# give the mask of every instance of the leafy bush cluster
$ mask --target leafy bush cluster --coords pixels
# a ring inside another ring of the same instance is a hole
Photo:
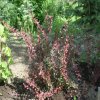
[[[86,23],[91,24],[97,23],[99,21],[100,23],[99,16],[100,18],[100,14],[99,10],[100,12],[99,4],[100,6],[100,1],[98,0],[94,1],[96,0],[92,0],[84,1],[86,0],[81,0],[77,2],[73,2],[78,4],[77,5],[75,8],[75,13],[76,15],[81,17],[81,19],[82,23]]]
[[[29,32],[33,34],[35,30],[35,27],[30,17],[29,12],[32,12],[35,16],[40,22],[41,23],[43,23],[43,21],[46,15],[48,14],[53,16],[55,20],[54,25],[56,24],[57,26],[57,23],[60,27],[60,24],[58,24],[58,19],[60,23],[60,19],[62,22],[63,17],[65,21],[65,19],[64,15],[66,14],[66,10],[68,6],[68,2],[64,3],[66,1],[64,0],[65,1],[59,0],[40,0],[42,1],[33,0],[35,1],[31,0],[25,0],[21,1],[17,0],[9,1],[11,0],[7,0],[3,1],[0,1],[1,7],[0,5],[0,9],[2,13],[0,13],[0,17],[7,21],[9,24],[20,30],[21,30],[22,27],[26,32]],[[7,5],[5,8],[6,3]],[[55,29],[55,26],[54,27]]]
[[[0,80],[4,79],[3,80],[9,79],[7,78],[10,77],[12,74],[9,68],[9,65],[12,63],[11,50],[7,45],[6,43],[7,35],[8,34],[4,33],[4,28],[2,24],[0,24]]]

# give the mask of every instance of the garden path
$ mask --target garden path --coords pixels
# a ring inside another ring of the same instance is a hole
[[[23,41],[21,37],[17,38],[16,36],[12,35],[10,35],[9,42],[8,41],[8,46],[11,48],[13,61],[14,63],[11,65],[10,66],[11,72],[12,70],[13,77],[21,78],[24,79],[22,78],[26,79],[28,76],[28,69],[29,65],[28,60],[27,50],[26,46]]]
[[[12,34],[11,34],[7,42],[9,47],[10,47],[12,52],[13,64],[8,67],[11,69],[13,75],[12,79],[14,79],[13,81],[15,81],[16,83],[11,83],[11,86],[10,84],[8,85],[1,84],[0,87],[0,100],[28,100],[26,99],[21,99],[21,97],[17,98],[19,97],[17,96],[15,91],[21,90],[19,91],[24,92],[22,91],[26,92],[19,87],[22,86],[20,83],[21,79],[22,80],[27,79],[28,77],[28,68],[29,66],[27,53],[27,49],[24,43],[21,38],[22,37],[17,38]],[[19,85],[17,86],[17,84],[19,84],[21,85]],[[17,79],[16,81],[15,79],[16,79]],[[18,81],[17,80],[20,80]],[[19,83],[17,83],[18,82],[19,82]]]

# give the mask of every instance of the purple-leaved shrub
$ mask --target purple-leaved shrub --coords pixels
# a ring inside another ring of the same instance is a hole
[[[47,98],[51,97],[55,94],[63,90],[63,88],[68,86],[69,79],[68,72],[68,67],[70,51],[70,46],[69,42],[70,38],[68,35],[67,31],[66,22],[65,24],[61,30],[58,34],[60,34],[60,38],[55,32],[55,35],[52,41],[48,38],[53,38],[48,34],[51,34],[52,30],[52,26],[53,18],[52,16],[47,15],[45,19],[46,24],[46,28],[43,27],[35,17],[32,17],[32,19],[37,28],[37,33],[38,41],[36,44],[35,42],[33,43],[31,38],[28,34],[23,31],[19,31],[14,28],[9,26],[8,24],[3,21],[2,22],[6,28],[8,28],[11,32],[16,33],[22,37],[26,44],[28,49],[28,54],[30,59],[32,63],[32,66],[30,72],[30,79],[28,79],[24,85],[26,89],[29,89],[35,92],[33,93],[38,100],[44,100]]]

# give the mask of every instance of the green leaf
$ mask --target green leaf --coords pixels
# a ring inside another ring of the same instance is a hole
[[[11,71],[8,69],[5,70],[5,74],[8,78],[11,74]]]
[[[8,76],[4,73],[6,72],[2,72],[2,78],[7,79]]]
[[[77,100],[76,96],[74,96],[74,100]]]
[[[1,70],[0,68],[0,80],[1,78],[2,68]]]
[[[2,40],[0,41],[5,43],[6,41],[6,37],[2,37],[1,39]]]
[[[8,62],[5,61],[1,62],[2,69],[3,68],[7,68],[7,63]]]
[[[0,36],[2,36],[4,31],[4,27],[1,23],[0,25]]]
[[[3,52],[8,56],[11,56],[11,49],[10,48],[6,46],[7,47],[3,48]]]
[[[13,64],[13,59],[10,57],[8,60],[8,62],[9,64]]]
[[[11,56],[11,49],[8,47],[6,47],[6,52],[7,56]]]

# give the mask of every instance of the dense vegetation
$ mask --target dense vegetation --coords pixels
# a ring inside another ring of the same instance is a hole
[[[7,37],[7,33],[4,33],[4,28],[0,23],[0,78],[1,80],[5,80],[6,82],[6,79],[12,75],[10,69],[9,70],[9,65],[12,63],[11,52],[10,48],[8,47],[6,41]]]
[[[7,42],[3,40],[5,40],[5,38],[9,39],[9,34],[12,33],[16,33],[22,37],[26,44],[28,49],[28,54],[34,68],[30,71],[31,79],[26,82],[28,84],[24,84],[27,89],[31,88],[34,92],[35,97],[39,99],[39,100],[43,100],[52,96],[62,90],[65,92],[69,87],[73,87],[71,81],[72,80],[79,82],[83,80],[92,84],[95,83],[98,77],[94,76],[95,71],[94,73],[95,68],[99,67],[100,55],[100,44],[99,46],[100,40],[100,9],[99,4],[100,6],[100,0],[44,0],[6,0],[2,1],[2,0],[0,2],[0,47],[0,52],[1,56],[0,61],[0,77],[4,79],[7,79],[11,74],[10,70],[9,69],[9,65],[12,61],[10,48],[7,47]],[[5,55],[7,59],[5,61],[5,57],[2,57],[2,49]],[[72,69],[74,74],[71,74],[71,77],[69,77]],[[74,94],[73,98],[76,98],[77,94]],[[2,43],[2,39],[4,42],[6,43]],[[93,81],[92,78],[95,77]],[[4,30],[4,26],[5,28],[5,33]],[[7,32],[7,37],[6,35]],[[40,85],[42,84],[43,86]]]

